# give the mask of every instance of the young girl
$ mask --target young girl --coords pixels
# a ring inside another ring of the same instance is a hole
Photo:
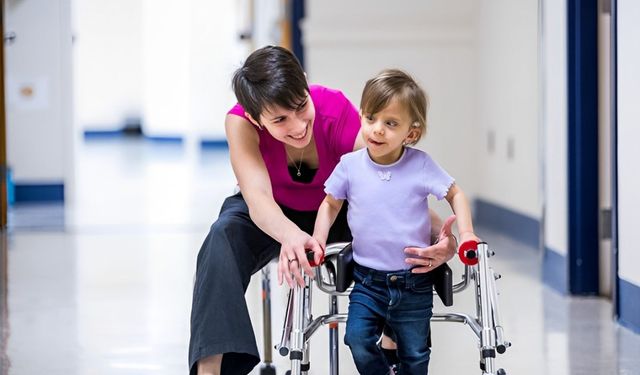
[[[353,253],[356,264],[354,274],[355,285],[351,294],[345,339],[345,343],[350,347],[358,371],[362,374],[386,374],[390,370],[377,344],[385,324],[394,332],[396,340],[400,374],[427,374],[430,350],[427,344],[433,299],[431,274],[412,272],[411,266],[419,264],[419,260],[411,256],[412,248],[429,246],[431,229],[427,198],[430,193],[439,199],[446,198],[456,215],[462,241],[475,240],[469,206],[463,192],[454,181],[427,153],[408,147],[417,143],[426,130],[427,98],[425,93],[409,75],[399,70],[385,70],[365,84],[361,100],[361,135],[367,148],[344,155],[325,184],[326,197],[320,206],[314,229],[314,236],[321,245],[325,245],[329,230],[345,200],[349,202],[347,217],[353,236]]]

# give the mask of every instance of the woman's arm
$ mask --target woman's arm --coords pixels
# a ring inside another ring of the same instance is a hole
[[[253,125],[244,118],[230,114],[226,116],[225,129],[228,142],[232,167],[244,198],[248,206],[251,219],[259,228],[281,244],[280,259],[278,269],[278,279],[281,284],[284,278],[289,285],[293,286],[292,273],[300,285],[305,284],[299,270],[302,268],[312,278],[313,272],[306,258],[305,249],[310,249],[317,253],[321,254],[322,250],[315,239],[301,230],[297,225],[287,218],[273,198],[270,179],[259,148],[259,137]]]
[[[356,136],[356,141],[355,139],[354,147],[353,151],[356,151],[365,147],[366,145],[364,141],[364,140],[360,134],[359,132]]]

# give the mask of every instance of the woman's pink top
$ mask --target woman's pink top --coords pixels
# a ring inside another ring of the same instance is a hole
[[[302,183],[294,181],[289,174],[287,157],[283,143],[273,138],[268,131],[255,128],[259,135],[259,147],[270,177],[274,199],[277,203],[292,209],[302,211],[316,211],[325,196],[324,184],[343,154],[353,151],[355,140],[361,127],[358,112],[351,102],[339,91],[316,85],[311,85],[310,94],[315,107],[315,117],[313,132],[317,150],[319,163],[317,171],[311,183]],[[237,104],[228,113],[245,118],[243,107]]]

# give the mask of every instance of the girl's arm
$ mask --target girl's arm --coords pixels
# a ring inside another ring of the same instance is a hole
[[[269,175],[259,150],[259,137],[253,125],[244,118],[230,114],[226,116],[225,129],[228,142],[232,167],[244,199],[247,203],[252,221],[263,231],[281,244],[280,259],[278,269],[278,279],[281,284],[284,278],[293,287],[292,273],[300,285],[305,285],[299,269],[303,269],[311,278],[313,273],[305,254],[305,248],[310,249],[318,254],[318,260],[323,251],[316,241],[285,216],[273,197]],[[289,261],[296,258],[295,262]]]
[[[458,187],[458,185],[454,183],[450,188],[446,196],[446,198],[457,218],[458,231],[460,236],[460,244],[470,240],[480,241],[475,235],[472,222],[471,210],[466,197],[462,189]]]
[[[330,229],[340,211],[343,204],[343,200],[339,200],[332,197],[331,195],[327,195],[319,207],[315,223],[313,236],[318,242],[323,249],[326,247],[326,243]]]

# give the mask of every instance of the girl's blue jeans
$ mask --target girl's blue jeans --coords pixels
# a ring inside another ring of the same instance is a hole
[[[349,346],[357,368],[360,374],[371,375],[385,375],[389,373],[389,366],[377,344],[385,324],[393,331],[397,345],[397,353],[400,360],[399,374],[427,375],[430,352],[427,342],[433,303],[433,284],[430,274],[412,274],[409,270],[387,272],[379,271],[355,264],[354,273],[355,286],[351,292],[345,338],[345,344]]]

